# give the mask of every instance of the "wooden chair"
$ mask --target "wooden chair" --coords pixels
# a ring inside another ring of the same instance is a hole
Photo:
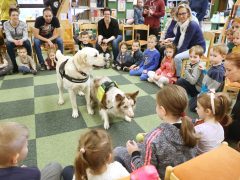
[[[127,45],[131,46],[134,40],[134,25],[123,25],[122,35],[123,37],[123,41],[125,41]],[[126,40],[126,33],[125,35],[126,31],[131,31],[131,39],[130,40]]]
[[[63,40],[64,49],[66,48],[70,49],[73,54],[75,53],[75,43],[73,37],[73,27],[71,23],[67,20],[61,20],[61,34],[62,32],[61,36]]]
[[[80,30],[80,32],[85,31],[91,31],[93,36],[94,33],[96,33],[96,37],[94,40],[92,37],[90,43],[95,45],[97,40],[96,40],[98,33],[97,28],[97,24],[85,23],[84,24],[80,24],[79,28]]]
[[[236,180],[240,178],[240,153],[228,146],[224,143],[221,144],[223,145],[221,145],[215,149],[203,154],[196,157],[175,167],[168,166],[166,169],[165,178],[165,180],[192,180],[215,179],[221,180],[232,179],[236,179]]]
[[[237,99],[236,98],[240,90],[240,83],[236,82],[229,82],[231,81],[227,78],[225,78],[224,86],[223,91],[224,92],[229,94],[231,98],[232,97],[233,99]]]
[[[134,25],[134,36],[137,30],[138,31],[146,31],[147,35],[146,37],[148,38],[149,34],[149,25],[141,24],[137,24],[139,25]],[[139,41],[140,42],[140,46],[148,45],[147,44],[147,39],[142,39],[141,35]]]

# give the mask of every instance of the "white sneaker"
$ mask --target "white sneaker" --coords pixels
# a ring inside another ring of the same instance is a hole
[[[121,70],[121,67],[120,66],[116,66],[117,70]]]
[[[146,79],[149,81],[147,82],[153,82],[153,79],[151,78]]]

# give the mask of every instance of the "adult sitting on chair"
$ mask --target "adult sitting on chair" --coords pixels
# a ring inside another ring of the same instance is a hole
[[[178,27],[176,36],[173,42],[177,47],[177,54],[174,59],[176,67],[176,72],[178,77],[180,77],[182,64],[182,60],[185,59],[189,58],[189,50],[192,46],[199,45],[205,50],[206,46],[202,31],[199,26],[196,22],[192,20],[192,15],[191,10],[189,6],[185,4],[180,4],[177,8],[176,15],[176,19],[178,22]]]
[[[28,38],[27,24],[24,22],[19,20],[19,10],[16,8],[10,8],[9,11],[10,20],[6,21],[4,24],[4,28],[6,36],[7,41],[6,43],[7,51],[11,59],[13,66],[13,72],[18,72],[18,67],[16,63],[15,51],[14,49],[15,47],[24,46],[27,50],[28,55],[31,56],[32,54],[31,44]]]
[[[104,8],[103,11],[104,18],[99,21],[98,24],[98,37],[96,47],[99,50],[102,42],[107,43],[111,42],[112,44],[113,53],[114,57],[114,61],[117,58],[119,50],[119,44],[122,40],[122,35],[120,35],[119,26],[117,20],[113,18],[111,18],[111,9],[107,8]]]
[[[58,47],[59,51],[60,49],[63,54],[63,42],[60,36],[60,24],[58,18],[54,16],[53,15],[51,8],[45,8],[43,11],[43,16],[38,17],[35,22],[35,28],[33,28],[34,42],[34,46],[38,59],[41,69],[39,70],[45,70],[44,60],[42,54],[41,48],[41,44],[44,43],[50,47],[54,47],[54,43],[56,43]]]

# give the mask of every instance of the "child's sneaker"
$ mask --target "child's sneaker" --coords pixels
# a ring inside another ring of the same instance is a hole
[[[118,70],[121,70],[121,67],[120,66],[116,66],[117,71]]]
[[[31,73],[34,75],[38,74],[37,73],[37,71],[35,70],[31,70]]]
[[[129,67],[125,67],[127,66],[123,67],[123,71],[129,72]]]
[[[112,68],[115,68],[117,66],[114,64],[112,64]]]
[[[153,82],[153,79],[149,77],[147,80],[149,81],[147,82]]]
[[[46,70],[46,68],[45,64],[41,64],[40,67],[41,72],[42,71]]]

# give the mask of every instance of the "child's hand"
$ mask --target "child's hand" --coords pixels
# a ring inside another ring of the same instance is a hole
[[[126,146],[127,150],[130,155],[134,152],[136,151],[140,151],[139,150],[137,143],[133,140],[128,140],[126,144]]]
[[[145,9],[144,8],[143,14],[148,14],[149,10]]]
[[[187,63],[185,66],[186,71],[187,70],[190,70],[191,68],[190,64]]]
[[[136,66],[137,65],[133,65],[129,67],[129,70],[134,69]]]
[[[143,72],[141,73],[147,74],[148,71],[147,70],[143,70]]]
[[[138,70],[139,68],[139,66],[133,68],[134,70]]]

